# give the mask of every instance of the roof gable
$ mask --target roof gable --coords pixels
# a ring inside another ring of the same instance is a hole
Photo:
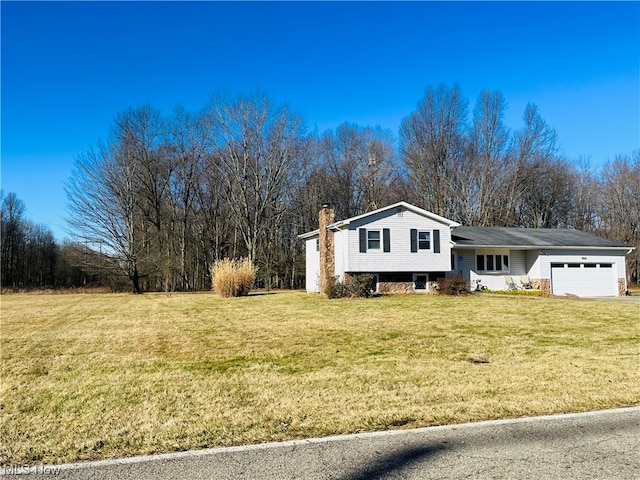
[[[391,205],[356,216],[330,224],[328,228],[340,229],[352,223],[357,222],[366,223],[366,220],[370,217],[374,218],[379,216],[381,214],[391,211],[397,211],[401,209],[407,210],[443,224],[450,227],[455,227],[461,225],[458,223],[425,210],[403,201]]]
[[[387,206],[346,219],[338,221],[328,225],[328,229],[340,230],[355,222],[367,223],[368,218],[372,220],[387,212],[394,212],[402,209],[407,210],[440,223],[451,228],[459,226],[460,224],[451,220],[415,206],[406,202],[402,201]],[[319,235],[319,229],[315,230],[298,235],[298,238],[305,239],[313,238]]]

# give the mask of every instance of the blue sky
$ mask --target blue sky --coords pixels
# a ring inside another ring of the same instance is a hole
[[[505,121],[510,128],[518,129],[526,102],[536,103],[542,116],[557,132],[562,152],[571,159],[589,155],[594,167],[640,148],[640,2],[470,2],[316,2],[310,3],[232,2],[1,2],[1,183],[5,193],[14,192],[26,203],[29,219],[49,226],[60,241],[65,235],[65,185],[75,158],[107,136],[112,117],[127,108],[149,104],[169,116],[176,105],[198,111],[214,93],[247,94],[260,90],[304,115],[310,129],[326,130],[347,121],[364,125],[380,125],[397,133],[401,119],[414,111],[427,86],[458,83],[472,106],[481,89],[501,90],[509,105]]]

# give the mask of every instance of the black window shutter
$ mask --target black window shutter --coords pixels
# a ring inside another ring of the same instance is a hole
[[[384,227],[383,232],[383,251],[386,252],[390,252],[390,229]]]
[[[365,228],[360,228],[359,231],[359,237],[360,253],[366,253],[367,249],[367,232]]]
[[[434,228],[433,233],[433,249],[434,253],[441,253],[440,246],[440,230]]]
[[[411,252],[415,252],[414,253],[418,251],[418,234],[417,229],[411,229]]]

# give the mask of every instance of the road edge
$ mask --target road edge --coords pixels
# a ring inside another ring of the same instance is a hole
[[[586,418],[598,416],[640,412],[640,405],[635,406],[576,413],[570,413],[492,420],[406,429],[401,429],[356,433],[295,440],[268,442],[241,446],[221,447],[128,457],[61,464],[43,465],[27,467],[20,467],[21,474],[35,474],[40,473],[48,469],[57,471],[134,464],[158,461],[167,461],[226,453],[262,450],[301,446],[305,445],[347,441],[355,439],[362,439],[401,435],[426,433],[432,431],[454,430],[464,428],[476,428],[542,421],[563,420]],[[3,466],[0,475],[4,476],[10,473],[10,469],[15,467]]]

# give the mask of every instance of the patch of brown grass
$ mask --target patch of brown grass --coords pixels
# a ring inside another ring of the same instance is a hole
[[[625,303],[489,296],[449,297],[411,295],[349,300],[329,300],[320,295],[286,292],[255,294],[240,298],[223,299],[213,294],[77,295],[53,296],[13,295],[2,298],[0,413],[0,451],[3,465],[55,463],[364,431],[617,407],[640,403],[639,358],[640,329],[637,305]]]

